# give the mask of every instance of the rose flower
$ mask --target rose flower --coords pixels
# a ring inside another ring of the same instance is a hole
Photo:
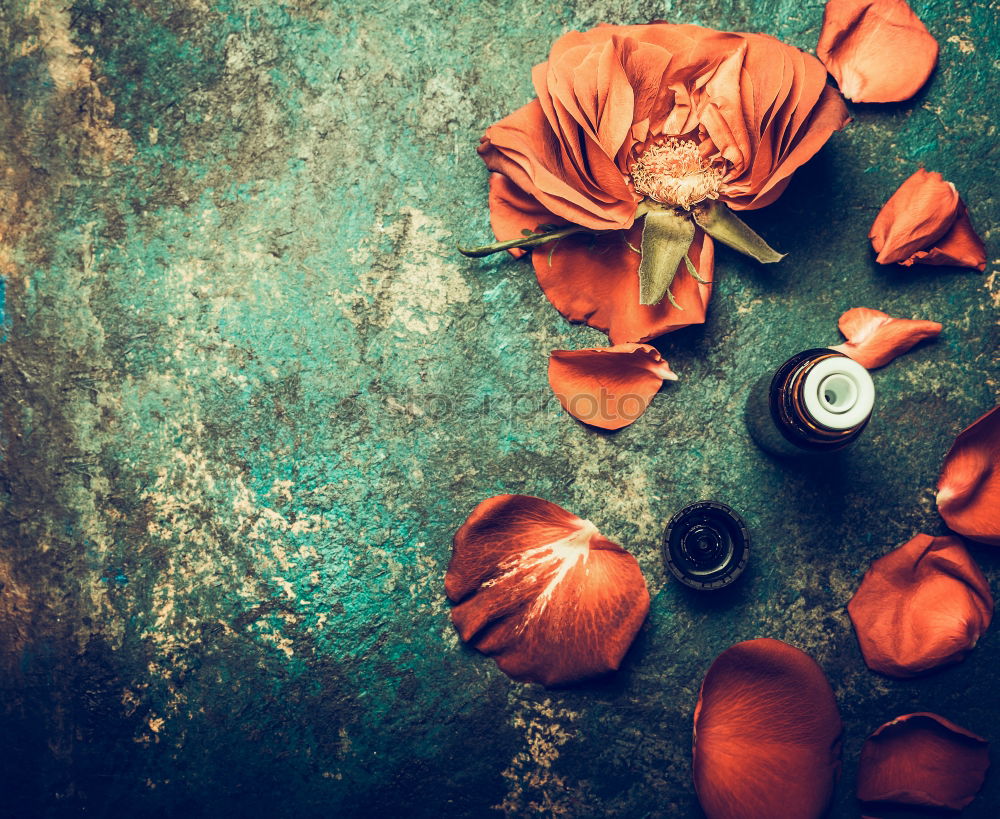
[[[833,132],[849,122],[841,95],[826,83],[827,72],[817,59],[763,34],[727,33],[696,26],[655,23],[635,26],[603,25],[587,32],[569,32],[554,43],[548,59],[532,71],[537,98],[489,128],[478,149],[490,171],[490,220],[499,243],[465,253],[478,256],[505,249],[519,255],[522,249],[559,241],[533,256],[534,268],[545,294],[565,317],[607,331],[614,344],[643,341],[682,326],[704,321],[713,267],[713,238],[767,263],[782,258],[732,213],[763,207],[776,199],[789,183],[792,173],[816,153]],[[685,274],[671,293],[671,283],[677,273]]]

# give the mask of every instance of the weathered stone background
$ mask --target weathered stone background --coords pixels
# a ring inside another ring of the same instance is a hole
[[[8,816],[699,816],[689,780],[690,722],[700,681],[716,654],[740,639],[773,635],[810,651],[831,677],[845,721],[844,772],[831,816],[858,817],[853,791],[857,755],[866,733],[899,713],[932,709],[1000,744],[1000,638],[994,628],[964,664],[913,683],[881,679],[863,666],[844,608],[868,562],[918,532],[942,533],[932,497],[939,464],[955,433],[996,401],[998,14],[996,3],[919,0],[913,5],[942,45],[940,65],[926,90],[903,106],[852,106],[855,120],[805,169],[778,204],[749,218],[789,259],[766,271],[722,249],[708,324],[667,338],[661,346],[681,380],[666,387],[640,422],[614,436],[587,430],[548,402],[547,351],[603,343],[599,332],[566,324],[541,295],[527,262],[463,260],[453,243],[487,238],[486,174],[473,148],[485,126],[531,98],[529,71],[561,32],[605,22],[685,21],[772,34],[812,51],[823,13],[820,0],[625,2],[205,0],[5,0],[0,7],[0,264],[6,295],[0,362],[3,407],[0,538],[1,811]],[[638,556],[654,596],[650,618],[619,674],[563,692],[514,683],[455,639],[442,586],[452,533],[479,499],[501,491],[540,494],[591,520]],[[856,304],[944,322],[944,335],[877,373],[877,420],[838,470],[785,469],[750,444],[738,417],[748,381],[790,352],[837,341],[836,317]],[[962,192],[991,255],[987,272],[876,267],[865,236],[878,207],[919,164],[944,173]],[[684,503],[710,496],[742,510],[756,539],[751,573],[729,594],[699,597],[666,580],[658,545],[666,519]],[[994,773],[967,817],[1000,814],[1000,777]],[[998,593],[1000,560],[994,549],[974,549]]]

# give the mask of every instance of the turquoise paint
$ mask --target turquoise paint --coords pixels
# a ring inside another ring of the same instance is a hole
[[[747,218],[766,236],[793,249],[786,263],[765,271],[721,249],[709,324],[667,337],[659,344],[681,380],[666,387],[640,422],[612,436],[577,425],[555,404],[509,410],[521,396],[547,397],[547,352],[603,344],[600,332],[566,324],[541,296],[528,261],[460,259],[453,244],[489,238],[485,172],[473,149],[485,126],[532,98],[530,70],[561,32],[605,20],[628,22],[667,14],[664,5],[496,4],[486,25],[467,5],[232,2],[212,4],[86,0],[72,7],[73,41],[92,49],[95,70],[136,150],[130,161],[85,168],[76,163],[86,132],[66,130],[44,60],[34,51],[3,68],[28,100],[18,122],[47,124],[46,143],[23,140],[30,166],[46,167],[59,185],[32,188],[51,217],[21,240],[26,277],[8,282],[4,381],[10,425],[2,439],[20,501],[0,497],[12,529],[13,580],[41,597],[33,639],[17,653],[18,683],[45,678],[11,707],[24,715],[13,734],[72,748],[74,763],[41,753],[24,779],[81,807],[156,815],[195,802],[206,815],[362,815],[374,805],[385,815],[526,815],[548,802],[605,816],[697,816],[687,773],[690,719],[698,684],[712,657],[734,641],[769,633],[808,648],[828,670],[845,712],[847,768],[834,815],[853,816],[852,765],[864,734],[884,718],[918,706],[939,708],[972,729],[988,732],[989,711],[964,693],[987,684],[996,642],[988,633],[970,660],[915,689],[874,679],[860,664],[842,608],[868,560],[913,533],[939,527],[928,500],[940,458],[957,429],[989,403],[991,312],[978,274],[876,268],[864,237],[878,207],[921,160],[957,183],[980,230],[995,229],[982,157],[990,155],[990,42],[1000,41],[987,4],[970,4],[967,25],[944,3],[916,4],[942,43],[942,68],[913,106],[863,107],[776,205]],[[654,597],[651,619],[618,676],[576,690],[548,692],[513,683],[453,636],[441,587],[452,533],[479,499],[505,490],[543,495],[590,519],[638,555]],[[838,476],[785,469],[749,447],[737,416],[744,384],[786,351],[837,340],[836,315],[857,303],[946,321],[946,335],[879,373],[880,419]],[[666,580],[658,544],[667,517],[689,499],[714,495],[744,511],[755,535],[754,565],[742,586],[716,603],[691,596]],[[683,9],[685,20],[775,33],[807,49],[815,43],[821,9],[718,1]],[[979,37],[976,53],[961,56],[947,43],[951,33]],[[18,381],[15,363],[53,383],[52,391]],[[997,783],[966,814],[988,816]],[[531,756],[532,747],[556,753],[547,769]],[[995,581],[995,560],[976,554]],[[94,262],[81,261],[88,234]]]

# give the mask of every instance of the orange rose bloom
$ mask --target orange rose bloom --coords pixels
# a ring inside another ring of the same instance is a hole
[[[493,175],[490,182],[491,223],[498,240],[513,240],[541,225],[577,225],[592,231],[632,230],[640,203],[686,213],[714,200],[734,210],[756,209],[774,201],[789,183],[792,173],[816,153],[833,132],[849,121],[842,97],[826,83],[827,72],[817,59],[763,34],[726,33],[696,26],[655,23],[636,26],[602,25],[585,33],[570,32],[554,43],[548,60],[532,70],[537,98],[488,129],[478,150]],[[547,296],[565,317],[608,331],[613,343],[640,342],[676,328],[704,321],[713,264],[712,240],[698,226],[687,258],[706,283],[676,293],[682,312],[668,302],[638,306],[636,277],[640,262],[636,231],[599,237],[574,236],[534,254],[534,266]],[[608,267],[621,286],[607,287]],[[687,260],[677,268],[686,278]]]

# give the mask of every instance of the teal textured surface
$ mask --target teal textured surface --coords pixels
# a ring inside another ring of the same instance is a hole
[[[560,34],[604,22],[675,21],[770,33],[811,52],[818,38],[823,3],[767,2],[323,2],[319,0],[11,0],[0,11],[0,156],[0,270],[5,280],[0,487],[0,679],[10,816],[700,816],[690,780],[691,721],[701,679],[716,655],[739,639],[774,636],[808,651],[828,673],[845,720],[844,771],[830,816],[860,816],[853,794],[856,758],[867,733],[898,714],[930,709],[997,743],[996,679],[1000,641],[992,629],[964,663],[917,681],[888,681],[865,668],[844,608],[870,561],[918,533],[944,533],[933,502],[937,469],[956,433],[997,402],[997,14],[988,2],[912,4],[942,46],[938,70],[910,103],[850,106],[855,121],[833,137],[776,204],[745,217],[787,259],[767,268],[720,248],[708,321],[657,343],[676,374],[635,424],[613,435],[583,427],[560,409],[545,380],[548,351],[606,344],[603,333],[566,323],[541,294],[528,261],[461,258],[454,245],[490,241],[485,170],[474,149],[484,128],[532,98],[530,71]],[[616,676],[563,691],[515,683],[456,639],[442,585],[453,533],[479,501],[500,491],[540,495],[589,520],[639,558],[654,600],[648,621]],[[836,468],[784,467],[757,450],[744,430],[742,404],[753,379],[798,350],[839,342],[837,316],[855,305],[944,323],[944,333],[874,374],[878,394],[872,425]],[[866,234],[881,204],[921,164],[955,182],[988,249],[987,272],[876,266]],[[755,539],[751,564],[737,585],[710,598],[679,586],[662,565],[661,540],[669,517],[688,503],[713,497],[741,513]],[[1000,784],[994,776],[963,816],[994,817],[1000,810]],[[1000,571],[996,550],[972,548],[995,592]]]

